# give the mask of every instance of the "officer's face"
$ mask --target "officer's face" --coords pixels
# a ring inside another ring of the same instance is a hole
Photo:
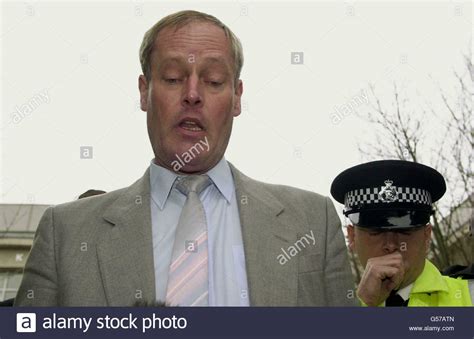
[[[214,166],[224,155],[231,133],[233,118],[240,114],[240,100],[242,93],[242,82],[234,79],[234,65],[229,42],[222,28],[209,23],[193,22],[178,29],[166,28],[158,34],[151,57],[151,79],[147,79],[141,74],[139,81],[142,110],[147,111],[147,123],[149,136],[155,156],[155,162],[164,167],[181,172],[194,173],[205,172]]]
[[[400,286],[401,288],[413,282],[422,272],[426,255],[429,248],[431,236],[431,225],[427,225],[415,229],[403,231],[385,231],[373,230],[350,225],[348,228],[349,248],[357,254],[362,265],[365,267],[368,259],[375,257],[382,257],[397,251],[402,255],[405,271],[405,275]]]

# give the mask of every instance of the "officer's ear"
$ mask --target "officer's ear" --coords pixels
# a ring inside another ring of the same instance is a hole
[[[354,249],[354,245],[355,233],[354,227],[352,224],[348,224],[350,225],[347,225],[347,231],[348,245],[351,251],[355,250]]]
[[[425,253],[428,253],[429,249],[430,249],[431,239],[432,226],[431,224],[427,224],[424,229],[424,235],[425,249]]]

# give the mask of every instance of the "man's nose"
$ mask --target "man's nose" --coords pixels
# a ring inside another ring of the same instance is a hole
[[[386,253],[392,253],[399,249],[399,246],[398,233],[394,232],[385,232],[383,235],[383,239],[384,243],[383,244],[383,248]]]
[[[200,91],[200,86],[198,77],[193,75],[187,78],[184,89],[183,99],[182,103],[184,107],[194,107],[192,108],[199,107],[202,103],[202,99]]]

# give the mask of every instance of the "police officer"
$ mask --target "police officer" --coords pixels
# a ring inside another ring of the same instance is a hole
[[[432,204],[441,198],[447,189],[443,176],[434,169],[418,163],[396,160],[383,160],[362,164],[348,169],[339,174],[334,180],[331,187],[331,193],[334,198],[345,206],[344,213],[349,219],[351,223],[348,227],[349,248],[357,254],[365,269],[356,293],[364,306],[472,306],[472,300],[466,280],[456,279],[441,275],[437,268],[425,258],[430,246],[432,228],[429,217],[433,213]]]

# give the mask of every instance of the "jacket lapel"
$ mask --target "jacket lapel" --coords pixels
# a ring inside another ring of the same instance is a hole
[[[150,204],[150,176],[148,168],[143,177],[124,190],[120,196],[109,208],[104,211],[103,217],[111,226],[98,243],[97,250],[99,265],[108,305],[113,306],[131,306],[137,302],[149,302],[155,300],[155,283],[152,236]]]
[[[252,306],[288,306],[297,305],[297,263],[290,262],[283,265],[279,264],[278,257],[282,250],[295,243],[298,235],[289,228],[298,220],[288,220],[283,206],[276,197],[263,188],[261,184],[247,177],[230,164],[235,183],[245,255],[250,304]]]
[[[295,243],[298,235],[289,227],[299,222],[285,214],[284,207],[276,197],[263,188],[261,184],[245,176],[229,163],[234,179],[244,246],[250,306],[288,306],[297,305],[297,263],[290,262],[283,265],[279,264],[278,257],[282,251]],[[98,260],[108,306],[131,306],[135,303],[155,301],[155,276],[151,224],[149,168],[143,177],[126,189],[114,203],[104,211],[103,217],[111,226],[98,242],[97,249]]]

